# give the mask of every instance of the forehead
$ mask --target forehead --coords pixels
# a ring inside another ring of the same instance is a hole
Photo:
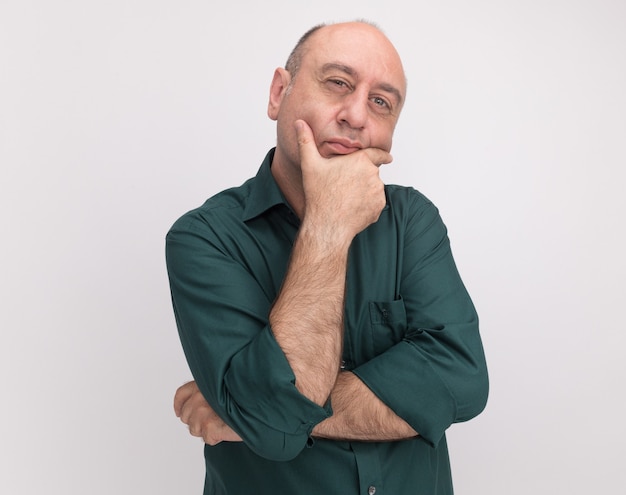
[[[308,66],[311,70],[322,71],[332,67],[347,67],[358,79],[367,79],[379,85],[396,88],[402,98],[407,88],[404,72],[400,58],[396,50],[386,36],[375,27],[362,23],[350,23],[327,26],[314,33],[308,41],[302,60],[302,67]]]

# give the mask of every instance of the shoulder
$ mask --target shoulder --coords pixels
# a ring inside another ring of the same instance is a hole
[[[384,186],[387,198],[387,203],[390,209],[397,215],[407,214],[412,216],[419,213],[438,212],[437,208],[429,198],[421,192],[413,187],[392,184]]]
[[[187,232],[192,231],[199,232],[209,232],[217,230],[227,229],[234,224],[242,222],[243,214],[246,205],[246,201],[250,193],[251,181],[254,179],[250,179],[240,186],[227,189],[220,192],[210,197],[200,206],[188,211],[178,218],[169,230],[168,235],[178,232]]]
[[[393,222],[397,229],[402,230],[406,239],[413,239],[428,234],[440,239],[447,236],[447,228],[436,205],[423,193],[411,187],[396,185],[385,185],[389,212],[386,221]]]

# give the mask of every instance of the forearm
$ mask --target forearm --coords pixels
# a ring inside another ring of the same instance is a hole
[[[339,374],[331,395],[331,401],[333,409],[333,415],[316,426],[313,431],[313,436],[335,440],[376,441],[390,441],[406,439],[419,435],[410,425],[396,414],[377,397],[357,376],[349,372],[344,372]]]
[[[347,154],[327,157],[320,156],[311,127],[299,119],[295,124],[300,158],[300,171],[296,172],[275,156],[273,172],[279,186],[302,220],[300,230],[292,251],[290,263],[281,290],[269,315],[269,321],[276,341],[283,351],[296,378],[295,386],[306,397],[318,405],[326,403],[335,382],[339,367],[343,337],[343,315],[348,251],[355,236],[377,220],[386,202],[383,183],[380,179],[378,165],[392,161],[389,153],[381,149],[367,148]]]
[[[325,237],[324,233],[304,224],[294,245],[290,263],[282,288],[270,313],[269,321],[276,340],[282,349],[296,377],[296,386],[301,393],[317,404],[322,405],[326,402],[334,385],[339,367],[343,337],[343,314],[346,270],[349,242],[339,242]]]

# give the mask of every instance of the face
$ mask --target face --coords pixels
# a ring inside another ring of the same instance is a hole
[[[299,71],[293,81],[285,69],[276,69],[271,88],[268,115],[277,122],[277,147],[273,166],[299,168],[299,155],[294,125],[297,119],[304,119],[311,126],[320,155],[327,157],[350,153],[362,148],[374,147],[389,151],[392,144],[392,136],[404,101],[406,90],[405,76],[400,59],[395,49],[383,34],[374,27],[361,23],[348,23],[324,27],[313,34],[307,42]]]

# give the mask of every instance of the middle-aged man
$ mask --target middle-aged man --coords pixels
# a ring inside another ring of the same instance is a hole
[[[166,250],[173,304],[181,341],[195,381],[180,387],[175,398],[175,410],[194,435],[204,438],[206,467],[205,494],[393,494],[451,494],[452,486],[445,430],[453,423],[471,419],[486,406],[488,380],[476,312],[454,264],[446,229],[434,205],[415,189],[382,184],[378,167],[391,161],[392,136],[406,95],[405,73],[395,48],[377,27],[363,21],[317,26],[305,34],[293,50],[285,68],[276,69],[270,88],[268,116],[277,122],[277,145],[268,153],[257,175],[239,187],[223,191],[178,220],[167,235]]]

